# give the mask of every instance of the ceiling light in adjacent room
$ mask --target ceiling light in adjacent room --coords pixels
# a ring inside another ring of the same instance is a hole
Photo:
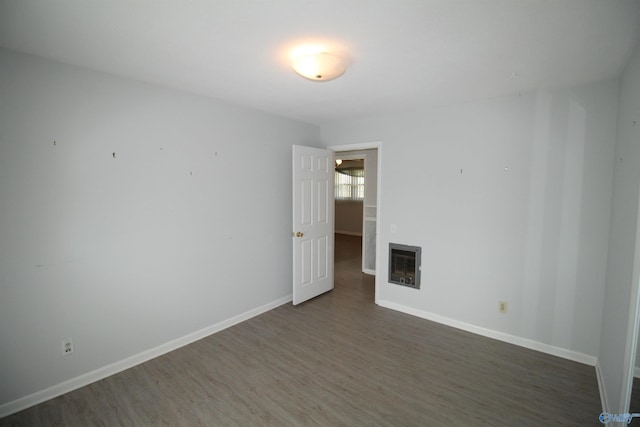
[[[336,166],[340,166],[341,165],[343,161],[341,159],[337,159],[335,160]]]
[[[332,54],[324,52],[318,52],[316,53],[305,53],[294,57],[292,63],[293,69],[301,76],[314,81],[327,81],[335,79],[341,76],[346,70],[346,65],[340,58]]]

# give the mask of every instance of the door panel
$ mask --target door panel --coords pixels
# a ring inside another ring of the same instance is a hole
[[[317,224],[327,224],[329,220],[329,202],[328,198],[329,192],[328,185],[329,185],[327,180],[317,181],[317,190],[318,200],[317,209],[318,207],[317,216]]]
[[[333,289],[334,220],[333,151],[293,145],[293,303],[298,304],[323,293]]]
[[[313,208],[312,199],[313,193],[312,191],[313,181],[309,180],[301,181],[300,201],[299,202],[301,205],[301,211],[300,225],[309,226],[313,226],[313,221],[312,212]]]
[[[326,279],[328,275],[329,267],[328,268],[329,256],[328,246],[329,244],[327,237],[322,237],[318,239],[317,246],[318,248],[317,252],[318,254],[317,261],[318,259],[317,277],[318,280]]]
[[[312,242],[309,238],[305,240],[301,241],[300,245],[301,253],[300,261],[301,265],[301,279],[300,283],[302,287],[312,285],[312,271],[313,257]]]

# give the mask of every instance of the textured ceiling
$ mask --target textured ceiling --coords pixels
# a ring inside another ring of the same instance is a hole
[[[619,76],[640,35],[640,0],[177,0],[0,0],[0,46],[94,69],[177,88],[315,124],[378,112],[398,111],[473,100],[544,87],[563,86]],[[350,65],[345,75],[331,82],[311,82],[296,75],[290,69],[289,52],[299,43],[308,41],[323,44],[347,58]]]

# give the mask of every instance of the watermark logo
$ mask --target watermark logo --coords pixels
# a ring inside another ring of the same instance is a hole
[[[617,414],[613,414],[606,412],[602,412],[599,417],[599,421],[604,424],[611,422],[622,422],[630,424],[635,417],[640,417],[640,413],[631,413]]]

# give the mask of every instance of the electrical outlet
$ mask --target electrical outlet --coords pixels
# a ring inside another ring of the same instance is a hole
[[[506,314],[507,312],[507,302],[505,301],[499,301],[499,313]]]
[[[73,353],[74,351],[73,341],[71,338],[67,338],[62,340],[62,354],[64,355],[68,355]]]

